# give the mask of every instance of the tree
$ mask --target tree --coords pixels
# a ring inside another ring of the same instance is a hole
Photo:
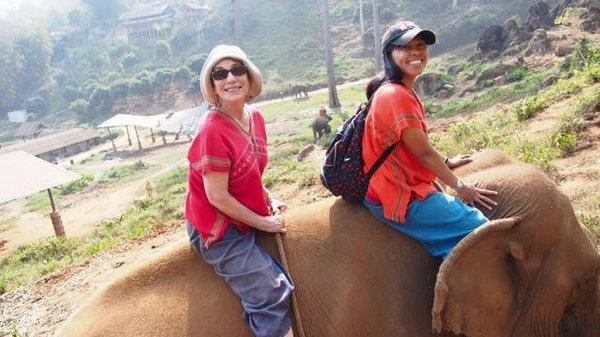
[[[163,40],[159,40],[156,45],[155,54],[158,60],[164,61],[168,59],[171,54],[171,50],[169,44],[165,41]]]
[[[12,44],[9,57],[10,70],[7,74],[13,83],[16,95],[17,103],[23,102],[24,98],[28,97],[36,90],[42,86],[44,79],[49,68],[49,62],[52,46],[47,35],[39,33],[27,33],[17,36]]]
[[[239,0],[231,0],[231,2],[234,8],[234,23],[235,35],[236,43],[241,49],[242,47],[241,34],[241,22],[240,9]]]
[[[25,109],[27,112],[32,113],[38,115],[44,115],[48,110],[48,105],[45,99],[39,96],[38,96],[25,100]]]
[[[379,32],[379,7],[378,0],[373,0],[373,34],[374,40],[375,62],[375,71],[378,72],[381,70],[381,58],[382,60]]]
[[[359,11],[360,29],[361,35],[363,35],[365,31],[364,21],[363,10],[363,0],[359,0]]]
[[[330,22],[329,7],[328,0],[321,0],[322,6],[323,24],[325,44],[325,51],[329,92],[329,108],[337,108],[341,106],[339,100],[335,83],[335,78],[333,65],[333,61],[331,39]]]
[[[68,21],[69,25],[73,27],[79,27],[82,21],[82,14],[80,10],[76,9],[75,10],[71,10],[68,14]]]

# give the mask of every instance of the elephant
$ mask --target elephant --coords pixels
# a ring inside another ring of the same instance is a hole
[[[481,209],[492,221],[481,226],[460,241],[445,260],[431,257],[419,243],[379,222],[363,206],[336,198],[329,198],[302,208],[292,209],[286,217],[287,232],[283,241],[291,275],[295,283],[298,308],[306,337],[368,336],[427,337],[439,336],[494,337],[534,337],[600,336],[600,256],[575,217],[570,201],[544,173],[532,165],[514,161],[499,151],[485,151],[472,156],[475,161],[455,171],[465,181],[478,181],[479,186],[500,192],[494,199],[499,204],[490,211]],[[101,291],[65,323],[59,336],[252,336],[241,317],[242,311],[239,299],[184,240],[168,252],[138,267]],[[260,234],[260,243],[277,257],[277,244],[271,234]]]

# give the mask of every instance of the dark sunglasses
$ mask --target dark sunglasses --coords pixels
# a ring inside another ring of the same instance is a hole
[[[236,64],[238,65],[234,65],[231,69],[223,69],[223,68],[216,70],[212,72],[211,76],[213,80],[223,80],[227,78],[230,72],[233,76],[238,77],[244,75],[248,73],[246,66],[243,64]]]

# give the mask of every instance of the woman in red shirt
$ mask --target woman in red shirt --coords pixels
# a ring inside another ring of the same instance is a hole
[[[272,216],[276,208],[284,211],[285,205],[273,200],[262,182],[262,175],[267,164],[266,133],[263,117],[257,109],[249,107],[246,103],[260,94],[262,85],[261,73],[241,49],[235,46],[219,45],[214,48],[208,56],[201,72],[201,88],[204,99],[213,106],[206,114],[188,152],[189,168],[185,215],[187,222],[187,230],[191,243],[202,256],[241,298],[245,319],[255,336],[273,337],[292,336],[289,312],[289,296],[293,290],[292,282],[281,267],[255,240],[256,230],[271,232],[285,232],[282,216]]]
[[[471,207],[475,202],[489,209],[496,204],[490,197],[497,192],[478,188],[474,184],[464,183],[455,176],[451,169],[471,161],[469,155],[449,159],[439,154],[429,143],[423,103],[413,89],[414,80],[424,71],[429,58],[428,45],[435,44],[436,38],[433,32],[421,29],[412,22],[404,21],[391,26],[382,37],[383,55],[385,67],[384,75],[372,80],[367,89],[367,97],[373,95],[365,126],[363,142],[363,156],[366,172],[388,147],[397,143],[396,148],[371,178],[364,203],[375,216],[387,224],[421,242],[432,255],[444,258],[459,241],[477,227],[489,221],[478,209]],[[458,192],[458,199],[436,190],[433,182],[437,178]]]

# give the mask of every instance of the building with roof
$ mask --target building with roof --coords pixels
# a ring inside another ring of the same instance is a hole
[[[173,23],[176,12],[170,5],[158,4],[152,4],[141,7],[137,7],[129,11],[122,14],[119,19],[120,24],[126,31],[127,37],[130,42],[142,40],[154,40],[169,37],[172,32]]]
[[[23,151],[50,162],[55,162],[59,159],[64,158],[82,152],[86,151],[101,143],[101,137],[97,131],[88,129],[75,128],[70,130],[42,137],[37,138],[28,142],[11,145],[0,149],[0,154],[8,153],[16,151]]]
[[[209,8],[192,1],[190,1],[181,5],[176,15],[176,23],[179,25],[191,25],[205,18],[210,12]]]
[[[8,120],[11,122],[16,123],[23,123],[27,121],[29,119],[30,115],[26,110],[19,110],[17,111],[12,111],[7,113]]]
[[[50,130],[47,126],[40,122],[27,122],[21,124],[15,133],[15,136],[21,138],[25,141],[32,139],[38,138],[46,130]]]

